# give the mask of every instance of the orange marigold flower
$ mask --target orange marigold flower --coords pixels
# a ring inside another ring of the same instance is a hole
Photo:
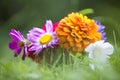
[[[95,23],[94,20],[90,19],[86,16],[81,15],[83,14],[75,13],[70,13],[72,14],[68,14],[68,16],[61,20],[57,28],[56,29],[56,35],[59,40],[59,44],[62,48],[66,49],[70,49],[73,53],[79,52],[82,52],[89,44],[97,41],[101,39],[101,33],[98,32],[98,27]]]

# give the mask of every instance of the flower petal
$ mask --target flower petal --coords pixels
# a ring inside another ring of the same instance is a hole
[[[102,53],[106,54],[110,54],[109,55],[113,53],[114,49],[112,45],[108,43],[104,43],[104,47],[103,45],[104,51],[102,49]]]
[[[89,58],[96,58],[96,59],[100,60],[101,59],[102,60],[103,58],[104,60],[107,59],[109,56],[108,55],[112,54],[114,50],[113,46],[109,43],[108,42],[104,42],[104,40],[100,40],[102,41],[98,41],[92,44],[88,45],[88,47],[84,50],[87,52],[89,52]],[[99,58],[100,59],[98,59],[98,58]],[[104,59],[104,58],[105,58],[105,59]]]
[[[53,32],[53,25],[51,20],[47,20],[45,25],[46,27],[46,31],[49,32]]]
[[[11,41],[9,44],[9,48],[12,50],[14,50],[18,48],[19,47],[17,42],[15,41]]]
[[[35,41],[39,38],[38,37],[32,34],[27,34],[27,39],[31,41],[32,42],[37,42]]]
[[[35,27],[33,29],[28,32],[33,34],[36,33],[42,34],[40,33],[44,33],[46,32],[42,29]]]
[[[16,29],[11,29],[11,32],[18,36],[22,41],[24,38],[22,34],[20,32],[15,30]]]
[[[27,35],[28,40],[31,42],[29,46],[31,46],[29,49],[29,51],[34,51],[33,55],[38,54],[42,51],[43,48],[52,47],[52,49],[54,44],[55,46],[56,42],[58,45],[58,39],[56,38],[56,34],[53,30],[53,25],[51,20],[47,20],[45,25],[46,29],[46,30],[38,28],[33,28],[32,31],[31,29]],[[52,36],[52,41],[51,39],[48,43],[42,44],[41,45],[40,39],[41,41],[41,37],[45,36],[43,35],[48,35]]]
[[[38,54],[42,51],[43,48],[39,48],[39,50],[36,50],[33,54],[33,55]]]
[[[24,46],[24,52],[22,58],[22,60],[26,60],[25,59],[28,55],[27,48],[28,47]]]
[[[14,55],[15,57],[19,55],[22,50],[22,48],[19,48],[14,51]]]
[[[105,26],[100,23],[101,22],[95,21],[96,25],[98,25],[98,32],[100,32],[102,36],[101,40],[102,40],[106,41],[107,37],[106,39],[106,34],[104,30],[105,28]]]
[[[59,22],[57,22],[53,24],[53,31],[55,31],[56,27],[58,27]],[[46,26],[44,26],[46,25],[42,26],[42,29],[46,31]]]
[[[10,32],[9,36],[14,40],[19,41],[21,41],[20,37],[17,35],[11,32]]]
[[[85,47],[85,51],[90,53],[91,52],[94,50],[95,46],[91,43],[86,49]]]

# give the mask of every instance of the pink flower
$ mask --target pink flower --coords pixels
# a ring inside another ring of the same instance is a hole
[[[11,29],[11,33],[10,31],[9,36],[13,39],[9,44],[9,48],[14,51],[14,56],[17,57],[20,53],[22,50],[23,48],[24,52],[22,57],[23,61],[28,54],[27,53],[27,48],[26,44],[25,39],[22,34],[18,31],[14,30],[16,29]]]
[[[57,26],[58,26],[59,22],[57,22],[53,24],[53,30],[54,32]],[[44,26],[46,25],[42,26],[42,29],[46,31],[46,26]]]
[[[37,28],[33,28],[32,31],[31,29],[27,35],[28,40],[32,43],[28,46],[33,46],[31,47],[30,47],[29,51],[35,51],[33,54],[33,55],[38,54],[45,48],[52,47],[50,48],[54,48],[54,45],[58,44],[58,39],[56,37],[56,32],[55,31],[51,20],[47,20],[45,25],[45,29],[43,26],[43,29]]]

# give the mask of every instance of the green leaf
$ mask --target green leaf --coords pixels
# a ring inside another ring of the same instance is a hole
[[[79,13],[86,15],[91,14],[95,13],[94,12],[94,10],[90,8],[86,9],[84,9],[78,12]]]

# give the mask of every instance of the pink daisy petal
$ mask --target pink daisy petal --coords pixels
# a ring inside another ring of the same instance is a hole
[[[45,31],[39,28],[34,27],[33,29],[28,32],[30,33],[34,33],[32,34],[36,33],[40,33],[38,34],[42,33],[40,34],[45,33]]]
[[[47,20],[45,25],[46,27],[46,32],[53,32],[53,28],[52,21],[51,20]]]
[[[58,26],[59,22],[57,22],[53,24],[53,30],[54,32],[57,26]],[[42,26],[42,29],[46,31],[46,26],[44,26],[46,25]]]
[[[32,54],[39,54],[44,48],[48,48],[49,47],[54,48],[53,45],[57,45],[58,43],[58,39],[56,38],[56,34],[54,30],[53,32],[53,25],[51,20],[47,20],[45,25],[46,29],[47,30],[42,29],[34,28],[28,32],[30,33],[28,34],[27,35],[28,39],[31,43],[32,44],[29,44],[33,46],[29,48],[29,51],[36,51]],[[43,31],[43,33],[39,33],[42,31]],[[49,41],[44,41],[45,39]],[[41,42],[42,40],[43,42],[44,43]],[[40,36],[35,36],[38,35]],[[49,39],[50,38],[52,39]]]

